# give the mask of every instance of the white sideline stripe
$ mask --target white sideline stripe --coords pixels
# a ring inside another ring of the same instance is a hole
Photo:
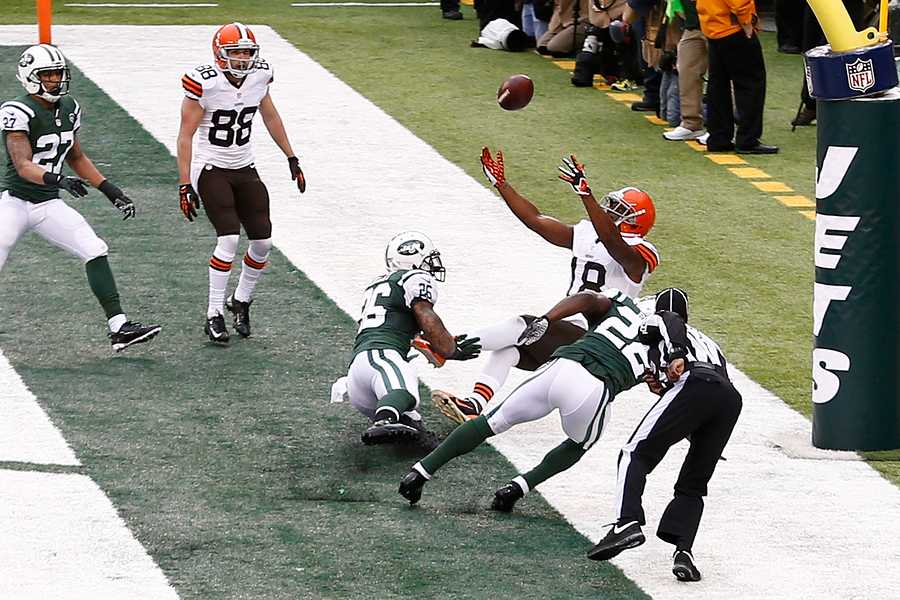
[[[252,25],[266,57],[282,74],[271,90],[309,178],[308,192],[301,198],[287,175],[285,160],[259,124],[256,137],[257,166],[271,193],[275,245],[343,309],[356,318],[363,288],[382,268],[383,246],[394,232],[410,227],[427,230],[443,253],[449,274],[438,310],[452,331],[459,332],[509,317],[511,312],[540,312],[557,301],[568,283],[568,254],[544,243],[520,225],[493,193],[267,27]],[[864,462],[792,459],[773,448],[769,438],[787,433],[809,439],[810,422],[735,369],[735,381],[744,396],[744,412],[716,474],[694,553],[705,579],[697,584],[679,584],[671,574],[671,547],[654,538],[655,524],[669,498],[684,447],[673,450],[647,483],[648,543],[622,555],[614,563],[657,600],[742,598],[839,600],[895,598],[900,587],[900,541],[900,492]],[[184,71],[208,59],[208,42],[215,27],[168,27],[108,26],[60,26],[54,30],[67,56],[174,153],[182,91],[178,80]],[[596,541],[613,513],[616,454],[652,401],[650,394],[636,389],[615,400],[608,431],[578,466],[542,485],[542,493],[579,531]],[[557,419],[553,416],[499,436],[494,444],[519,468],[530,467],[563,438]],[[158,76],[144,78],[141,93],[135,94],[131,67],[143,58],[133,39],[153,39],[164,45],[159,50],[182,58],[183,64],[156,64]],[[468,391],[481,360],[423,372],[423,379],[431,386]],[[34,27],[0,27],[0,43],[29,43]],[[476,139],[470,143],[474,173],[481,145],[497,141]],[[436,482],[427,496],[440,503],[440,482]],[[340,165],[342,176],[339,187],[333,180],[334,165]],[[528,289],[513,303],[512,290]],[[661,200],[677,188],[657,190]],[[512,152],[509,170],[514,177],[517,170]],[[467,469],[465,459],[447,468]],[[558,157],[547,156],[548,174]],[[409,165],[416,165],[417,178],[409,177]]]
[[[39,405],[37,400],[0,349],[0,461],[77,466],[81,464],[59,430],[53,424]]]
[[[0,598],[23,600],[63,599],[174,600],[178,598],[161,571],[119,518],[113,505],[98,486],[86,475],[0,470],[0,540]]]
[[[412,7],[435,6],[440,6],[440,2],[410,2],[408,3],[400,2],[324,2],[320,3],[314,2],[308,3],[292,3],[291,7]]]
[[[69,7],[92,8],[184,8],[219,7],[218,3],[125,3],[66,3],[65,6]]]

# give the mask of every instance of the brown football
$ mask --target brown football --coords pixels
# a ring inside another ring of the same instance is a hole
[[[521,109],[528,105],[533,96],[534,90],[534,85],[532,80],[528,76],[521,74],[517,74],[512,76],[505,80],[498,90],[497,97],[498,104],[504,109],[511,111]]]

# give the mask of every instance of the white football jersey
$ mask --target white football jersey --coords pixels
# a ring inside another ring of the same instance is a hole
[[[189,71],[182,77],[182,86],[187,97],[198,101],[205,111],[198,129],[193,160],[195,168],[207,165],[230,169],[238,169],[252,164],[254,159],[251,141],[251,128],[261,100],[265,97],[273,80],[273,71],[265,61],[259,59],[259,68],[245,77],[240,87],[235,87],[217,65],[203,65]]]
[[[570,284],[567,294],[571,295],[585,290],[600,291],[611,289],[618,289],[631,299],[637,298],[644,284],[659,262],[659,256],[655,247],[640,236],[623,236],[624,240],[631,246],[636,248],[646,262],[646,267],[640,282],[634,282],[627,274],[622,266],[612,257],[607,249],[597,236],[592,223],[588,220],[583,220],[574,226]]]

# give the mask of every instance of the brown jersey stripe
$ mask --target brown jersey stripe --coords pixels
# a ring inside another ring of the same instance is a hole
[[[265,267],[266,263],[257,261],[251,258],[249,254],[245,254],[243,261],[246,265],[255,269],[261,270]]]
[[[635,248],[646,262],[648,266],[649,271],[653,272],[658,265],[658,259],[655,253],[651,250],[645,246],[641,245],[635,246]]]
[[[188,91],[196,95],[201,96],[203,92],[202,85],[194,81],[186,76],[183,76],[182,79],[183,88]]]
[[[209,266],[216,270],[225,272],[230,271],[232,264],[231,262],[222,261],[214,256],[210,258]]]

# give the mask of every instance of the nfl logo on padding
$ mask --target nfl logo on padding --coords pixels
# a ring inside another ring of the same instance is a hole
[[[875,85],[873,62],[871,59],[867,60],[857,59],[856,61],[846,64],[846,68],[849,87],[853,90],[863,93]]]

